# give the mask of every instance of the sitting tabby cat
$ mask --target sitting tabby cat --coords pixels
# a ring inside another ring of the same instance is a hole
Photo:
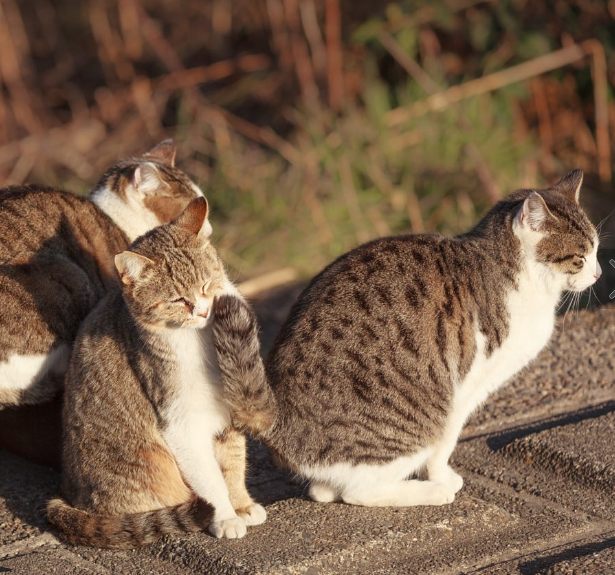
[[[0,190],[0,338],[0,406],[40,403],[50,399],[61,387],[70,352],[78,327],[87,314],[108,290],[117,283],[112,257],[127,247],[128,243],[146,231],[177,216],[190,201],[203,193],[181,171],[174,167],[175,146],[171,140],[163,142],[142,157],[119,162],[107,171],[87,199],[63,191],[37,186],[15,186]]]
[[[578,204],[583,171],[576,169],[548,190],[519,190],[497,204],[470,233],[451,238],[435,235],[411,235],[383,238],[367,243],[339,258],[315,277],[296,302],[268,357],[267,372],[277,405],[278,416],[271,430],[254,430],[292,471],[311,481],[310,496],[323,502],[338,500],[357,505],[378,506],[438,505],[451,502],[464,481],[447,463],[466,419],[485,399],[537,356],[552,335],[556,307],[563,291],[585,291],[601,274],[596,257],[598,242],[596,231]],[[223,375],[225,354],[218,354]],[[407,478],[422,472],[426,480]]]
[[[227,357],[227,363],[241,370],[248,365],[258,376],[254,384],[262,386],[264,369],[260,358],[253,313],[227,278],[217,252],[208,241],[207,201],[198,197],[174,222],[151,230],[114,258],[123,286],[107,295],[83,323],[76,340],[65,382],[63,428],[62,492],[70,504],[58,498],[48,504],[48,518],[71,543],[108,547],[131,547],[150,543],[162,534],[208,528],[216,537],[243,537],[247,526],[264,522],[266,511],[252,500],[244,485],[245,439],[231,424],[231,407],[221,386],[212,333],[211,309],[214,297],[227,293],[244,308],[236,318],[226,318],[232,328],[252,342],[235,358]],[[251,415],[266,429],[271,423],[266,412],[261,413],[255,403]]]

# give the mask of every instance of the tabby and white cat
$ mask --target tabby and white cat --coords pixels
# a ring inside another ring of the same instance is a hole
[[[132,547],[149,543],[163,534],[207,528],[217,537],[238,538],[246,534],[246,526],[262,523],[267,516],[263,507],[253,502],[245,487],[245,437],[232,427],[231,404],[222,386],[213,341],[212,303],[217,295],[235,303],[237,314],[222,317],[230,329],[248,342],[235,357],[226,357],[230,371],[248,368],[261,375],[256,384],[265,384],[254,315],[228,278],[217,253],[208,240],[207,201],[199,197],[174,222],[151,230],[114,259],[123,285],[107,295],[86,319],[79,332],[66,376],[63,419],[62,493],[69,503],[57,498],[48,504],[48,518],[71,543],[108,547]],[[260,421],[264,430],[272,423],[254,404],[249,409],[256,422]],[[241,399],[249,401],[255,390],[248,384]],[[225,327],[217,325],[218,336]]]
[[[177,216],[191,200],[204,194],[183,172],[174,167],[175,145],[169,140],[163,142],[142,157],[119,162],[107,171],[87,199],[59,190],[37,186],[15,186],[0,190],[0,342],[0,406],[40,403],[52,398],[61,386],[73,341],[80,323],[109,288],[117,284],[112,257],[126,248],[129,242],[146,231]]]
[[[466,419],[485,399],[537,356],[553,332],[556,307],[563,291],[584,291],[599,278],[601,271],[596,256],[599,241],[595,230],[578,203],[583,171],[576,169],[548,190],[519,190],[497,204],[471,232],[452,238],[435,235],[408,235],[378,239],[349,252],[323,270],[300,295],[269,354],[266,369],[278,408],[274,426],[265,433],[254,430],[292,471],[311,481],[310,496],[319,502],[336,501],[369,506],[437,505],[452,502],[464,480],[447,464]],[[224,374],[224,354],[218,355]],[[408,479],[422,473],[426,479]]]

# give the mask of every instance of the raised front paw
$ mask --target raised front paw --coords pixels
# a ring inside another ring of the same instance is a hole
[[[218,538],[225,538],[234,539],[241,538],[246,535],[247,530],[246,523],[242,517],[237,516],[231,518],[213,522],[209,527],[209,530],[211,534]]]
[[[252,526],[261,524],[265,522],[267,516],[266,511],[263,506],[255,503],[245,508],[235,510],[237,515],[244,520],[247,526]]]
[[[464,482],[462,477],[454,471],[449,465],[436,471],[432,470],[429,471],[428,476],[429,480],[438,483],[445,485],[456,494],[462,487]]]

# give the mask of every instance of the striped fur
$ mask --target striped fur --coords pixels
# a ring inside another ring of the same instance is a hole
[[[188,530],[206,527],[217,537],[239,538],[246,534],[246,526],[261,523],[267,517],[264,509],[252,500],[245,487],[245,438],[231,427],[230,407],[224,393],[214,349],[211,307],[216,296],[230,284],[215,248],[208,241],[206,199],[196,198],[178,218],[143,235],[115,258],[122,286],[110,292],[86,318],[77,337],[66,377],[63,416],[62,494],[70,506],[52,502],[48,516],[69,541],[108,546],[129,546],[145,544],[173,528],[176,519]],[[195,497],[208,504],[200,509],[199,521],[190,522],[191,503]]]
[[[296,473],[312,481],[311,496],[320,501],[342,500],[362,505],[402,505],[450,503],[464,482],[447,464],[467,416],[494,391],[530,362],[548,342],[554,323],[556,304],[565,290],[581,291],[594,283],[601,273],[596,258],[597,233],[577,202],[583,174],[578,169],[547,190],[519,190],[497,204],[470,233],[451,238],[435,235],[406,235],[376,239],[340,257],[313,279],[294,305],[273,346],[266,364],[267,376],[277,400],[278,418],[265,440],[282,461]],[[428,481],[404,481],[422,471]]]
[[[67,541],[74,545],[84,545],[105,548],[133,548],[151,544],[164,535],[201,531],[207,528],[214,518],[214,507],[198,498],[176,506],[140,513],[112,516],[103,516],[94,514],[72,507],[62,499],[58,498],[50,501],[47,506],[47,516],[50,523],[60,530]]]
[[[275,398],[267,381],[260,353],[257,319],[251,307],[238,295],[228,295],[224,294],[216,298],[214,305],[214,342],[225,396],[232,407],[233,423],[236,427],[261,437],[269,430],[275,419],[277,408]]]
[[[0,190],[0,371],[0,406],[41,403],[49,400],[61,390],[66,361],[44,361],[59,355],[57,350],[71,347],[80,324],[104,294],[117,285],[114,256],[128,246],[136,230],[140,233],[176,217],[192,199],[202,194],[183,172],[173,166],[175,145],[167,140],[142,157],[121,161],[107,170],[87,199],[63,191],[41,186],[14,186]],[[30,369],[39,358],[41,367],[38,371]],[[15,365],[22,365],[27,368],[21,373]],[[147,190],[143,183],[149,173]]]

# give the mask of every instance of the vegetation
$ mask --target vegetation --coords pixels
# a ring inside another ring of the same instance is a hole
[[[164,137],[174,137],[180,145],[179,164],[199,182],[211,203],[216,241],[238,277],[245,278],[289,265],[308,277],[338,254],[372,237],[406,231],[456,233],[469,228],[486,208],[511,189],[551,182],[571,167],[584,167],[594,188],[610,185],[609,117],[614,118],[609,91],[615,77],[615,68],[606,66],[603,49],[610,56],[615,44],[615,23],[608,4],[598,0],[557,0],[547,3],[518,0],[442,0],[385,4],[371,0],[187,0],[179,5],[169,0],[86,0],[78,11],[46,0],[5,0],[0,7],[0,171],[5,182],[40,181],[86,192],[106,166],[121,156],[141,152]],[[529,63],[520,82],[515,80],[519,64]]]

